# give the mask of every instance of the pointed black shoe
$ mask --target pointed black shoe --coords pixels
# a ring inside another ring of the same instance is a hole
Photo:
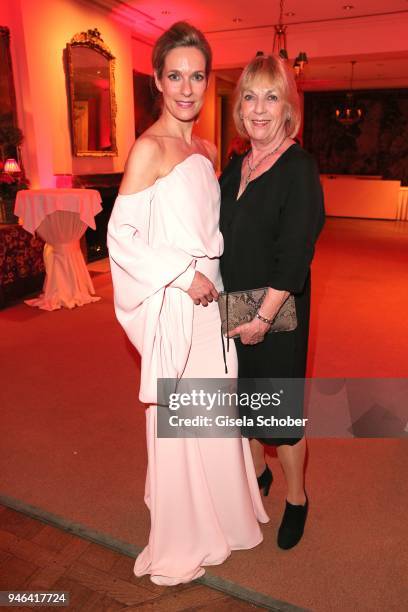
[[[262,474],[258,477],[257,478],[258,486],[260,490],[263,490],[263,495],[266,496],[268,495],[271,485],[273,481],[273,476],[269,466],[266,465],[265,469]]]
[[[306,501],[304,505],[293,505],[287,501],[284,514],[282,520],[278,533],[278,537],[277,542],[279,547],[286,550],[295,546],[300,540],[303,534],[308,511],[308,500],[306,496]]]

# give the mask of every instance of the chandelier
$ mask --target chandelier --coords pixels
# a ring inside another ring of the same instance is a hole
[[[361,119],[363,115],[363,111],[356,103],[354,98],[353,89],[353,82],[355,59],[351,63],[351,67],[350,90],[346,94],[344,103],[338,106],[335,111],[335,117],[337,121],[343,125],[347,126],[352,125],[356,123]]]
[[[288,61],[288,56],[286,34],[287,26],[283,22],[284,0],[280,0],[280,7],[279,22],[274,26],[275,32],[274,31],[273,47],[272,51]],[[303,75],[304,65],[308,63],[306,52],[299,52],[294,62],[293,66],[295,73],[295,77],[298,78]]]

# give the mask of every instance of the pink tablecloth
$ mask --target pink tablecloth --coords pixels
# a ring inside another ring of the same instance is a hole
[[[85,224],[93,229],[96,227],[94,217],[102,210],[101,203],[101,196],[97,190],[85,189],[35,189],[31,190],[22,190],[18,192],[14,212],[19,217],[23,218],[23,228],[33,234],[38,227],[45,216],[59,210],[69,211],[78,213],[80,218]]]
[[[95,291],[81,251],[79,241],[88,226],[95,229],[94,215],[102,210],[100,194],[95,190],[73,189],[47,189],[45,190],[30,190],[18,192],[15,208],[15,214],[22,218],[24,229],[32,233],[37,232],[46,242],[44,249],[44,259],[46,275],[42,293],[38,298],[27,300],[26,304],[46,310],[54,310],[62,308],[72,308],[100,300],[95,295]]]

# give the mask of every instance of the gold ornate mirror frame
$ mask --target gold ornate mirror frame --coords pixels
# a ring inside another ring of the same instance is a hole
[[[115,94],[115,79],[114,75],[115,59],[110,50],[103,40],[99,31],[95,28],[76,34],[66,46],[66,59],[69,95],[71,138],[73,154],[79,157],[95,157],[116,156],[118,153],[116,139],[116,116],[117,110]],[[109,87],[110,109],[110,147],[102,150],[85,150],[79,146],[75,126],[75,80],[73,54],[73,50],[79,47],[83,47],[95,51],[108,60],[109,68]]]

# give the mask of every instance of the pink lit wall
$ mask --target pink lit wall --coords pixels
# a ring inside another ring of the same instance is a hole
[[[2,2],[0,6],[0,24],[10,27],[19,122],[25,136],[22,154],[27,174],[34,187],[54,187],[57,174],[100,173],[122,171],[129,148],[132,144],[134,131],[131,34],[127,28],[109,18],[108,14],[73,0],[14,0],[5,11]],[[98,28],[104,40],[116,58],[115,74],[117,111],[116,121],[118,156],[102,158],[76,158],[72,156],[69,126],[68,104],[63,56],[63,50],[74,34],[94,27]]]
[[[212,143],[216,143],[216,79],[212,76],[210,78],[208,88],[206,94],[206,100],[194,129],[195,134],[199,137],[207,140]]]
[[[38,167],[35,146],[35,137],[33,115],[31,104],[29,89],[29,80],[23,24],[21,15],[20,0],[16,0],[13,4],[10,2],[4,2],[0,3],[0,24],[9,28],[10,32],[10,47],[12,59],[14,83],[16,91],[18,123],[24,134],[25,139],[22,150],[23,160],[27,174],[35,186],[38,182]]]
[[[299,50],[306,50],[310,57],[330,57],[366,54],[386,54],[407,51],[408,14],[370,18],[361,18],[347,21],[315,23],[306,26],[292,25],[288,28],[288,48],[290,57],[295,56]],[[213,49],[215,69],[243,65],[259,50],[266,52],[272,52],[273,28],[266,28],[251,31],[243,29],[235,32],[209,34],[208,39]]]
[[[133,69],[138,72],[146,74],[152,74],[151,56],[153,45],[146,43],[134,36],[132,36],[132,53]]]
[[[10,27],[11,21],[11,16],[10,12],[11,4],[12,3],[2,2],[0,4],[0,25]]]

